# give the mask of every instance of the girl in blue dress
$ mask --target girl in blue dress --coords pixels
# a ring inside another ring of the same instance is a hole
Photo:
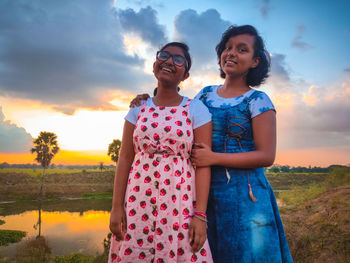
[[[293,262],[287,243],[273,190],[265,177],[264,168],[273,164],[275,158],[276,144],[276,119],[274,106],[269,98],[264,92],[251,89],[263,83],[268,76],[270,65],[269,56],[265,49],[264,43],[255,28],[249,25],[243,26],[231,26],[224,33],[220,42],[216,48],[221,77],[225,79],[223,85],[208,86],[201,90],[195,98],[201,100],[208,108],[212,116],[213,131],[212,136],[212,147],[199,143],[192,151],[192,163],[198,167],[211,165],[211,183],[207,210],[208,230],[208,238],[213,258],[215,263],[288,263]],[[132,101],[131,105],[139,103],[140,99],[146,99],[148,95],[142,94]]]
[[[264,167],[272,165],[275,159],[276,143],[276,125],[275,110],[273,104],[265,93],[251,88],[258,86],[267,78],[270,64],[268,54],[265,50],[263,41],[253,26],[231,26],[224,33],[220,42],[216,48],[221,75],[225,80],[223,85],[204,87],[196,97],[206,105],[212,115],[213,132],[212,136],[212,148],[200,143],[192,152],[192,161],[197,167],[211,165],[211,183],[207,210],[208,228],[208,238],[215,263],[226,263],[233,262],[238,263],[267,262],[271,263],[284,262],[293,262],[285,236],[274,193],[264,174]]]

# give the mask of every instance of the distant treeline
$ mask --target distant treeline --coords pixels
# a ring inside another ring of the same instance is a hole
[[[59,165],[51,164],[49,168],[54,169],[100,169],[100,164],[94,165]],[[0,169],[3,168],[27,168],[38,169],[42,169],[42,166],[38,164],[9,164],[5,162],[4,162],[0,164]],[[103,169],[110,169],[108,168],[114,169],[115,167],[115,165],[103,165]]]
[[[266,172],[275,173],[281,172],[286,173],[327,173],[331,171],[335,168],[342,167],[348,167],[343,165],[331,165],[327,167],[321,167],[313,166],[315,167],[308,166],[310,167],[305,167],[299,166],[295,167],[287,165],[277,165],[277,164],[270,167],[266,168]],[[51,164],[49,168],[56,169],[100,169],[101,165],[100,164],[96,165],[59,165]],[[38,164],[9,164],[4,162],[0,164],[0,168],[24,168],[41,169],[42,167]],[[103,165],[103,169],[114,169],[116,165]]]
[[[312,166],[306,167],[299,166],[295,167],[292,167],[288,165],[274,165],[266,169],[267,172],[276,173],[280,172],[287,173],[326,173],[330,172],[335,168],[339,168],[346,167],[348,166],[340,165],[331,165],[327,167],[316,167],[318,166],[310,167]]]

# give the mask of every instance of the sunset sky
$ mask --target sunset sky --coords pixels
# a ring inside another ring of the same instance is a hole
[[[33,138],[37,137],[40,131],[49,131],[57,134],[61,152],[52,160],[56,164],[96,164],[100,161],[111,163],[106,155],[108,144],[122,135],[122,128],[130,99],[138,93],[151,92],[156,84],[152,71],[155,53],[167,41],[183,41],[189,45],[194,64],[190,72],[191,77],[182,84],[181,94],[192,97],[204,86],[224,83],[219,76],[215,47],[226,28],[232,24],[240,25],[250,24],[256,27],[264,39],[272,58],[270,78],[260,89],[268,93],[277,109],[278,137],[276,164],[296,166],[327,166],[331,164],[350,164],[350,22],[348,18],[350,0],[321,1],[235,0],[180,0],[174,1],[144,0],[73,0],[1,0],[0,5],[0,163],[32,163],[35,159],[29,152]]]

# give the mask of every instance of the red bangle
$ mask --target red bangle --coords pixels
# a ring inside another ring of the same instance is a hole
[[[194,214],[202,217],[207,218],[207,217],[206,213],[202,212],[196,212],[198,211],[194,212]]]

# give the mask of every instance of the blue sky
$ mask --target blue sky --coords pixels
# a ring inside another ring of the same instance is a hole
[[[254,26],[260,31],[264,38],[269,51],[273,53],[286,54],[286,63],[292,68],[290,74],[296,77],[304,78],[315,84],[329,84],[338,78],[342,76],[344,70],[349,68],[350,54],[348,50],[348,45],[350,38],[348,13],[350,9],[350,1],[345,0],[325,1],[310,0],[306,1],[283,1],[261,0],[235,1],[236,0],[206,1],[191,0],[185,1],[133,1],[117,0],[117,7],[121,9],[131,8],[137,12],[142,8],[149,6],[156,10],[159,24],[165,25],[170,39],[173,35],[173,23],[176,16],[183,10],[192,9],[200,14],[210,9],[215,9],[223,20],[236,25],[249,24]]]
[[[181,88],[181,94],[192,97],[206,85],[222,83],[219,74],[215,51],[215,47],[226,28],[232,24],[240,25],[250,24],[256,27],[264,39],[272,60],[270,78],[259,88],[268,93],[276,107],[278,120],[278,153],[308,151],[316,154],[313,159],[315,164],[326,163],[327,153],[338,159],[340,163],[350,163],[350,143],[350,54],[348,46],[350,42],[350,21],[347,17],[350,9],[350,1],[299,1],[256,0],[234,1],[183,0],[173,1],[147,0],[62,0],[58,1],[36,0],[1,0],[0,5],[0,135],[0,153],[11,153],[26,152],[31,140],[42,130],[49,130],[57,133],[63,149],[88,149],[89,144],[91,150],[105,149],[107,142],[115,138],[121,138],[122,119],[128,109],[128,102],[136,93],[151,92],[156,84],[151,68],[156,50],[168,41],[179,40],[189,44],[193,62],[190,78],[184,82]],[[87,145],[86,140],[79,142],[82,133],[92,142]],[[86,115],[90,116],[90,122],[86,122]]]

